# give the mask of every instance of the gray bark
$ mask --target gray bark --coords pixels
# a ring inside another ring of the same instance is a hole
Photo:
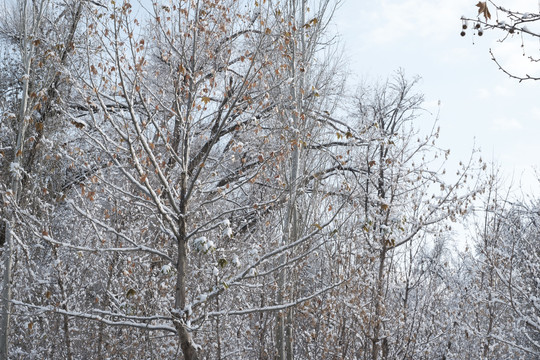
[[[3,280],[2,303],[2,313],[0,339],[0,359],[8,359],[9,329],[11,310],[11,286],[12,246],[11,223],[6,221],[4,252],[4,273]]]

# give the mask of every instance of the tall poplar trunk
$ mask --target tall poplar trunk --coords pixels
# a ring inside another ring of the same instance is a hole
[[[301,125],[301,115],[304,111],[303,96],[302,96],[304,85],[304,73],[305,69],[297,69],[297,64],[298,58],[301,62],[301,66],[305,67],[306,56],[305,36],[304,29],[306,6],[306,0],[301,0],[299,33],[300,31],[300,56],[298,56],[295,42],[292,42],[291,71],[291,76],[294,79],[291,86],[292,100],[295,105],[295,111],[292,116],[295,128],[299,129]],[[301,147],[301,143],[298,135],[293,141],[293,151],[291,155],[291,159],[289,185],[289,198],[287,206],[287,213],[284,222],[284,232],[282,240],[283,244],[294,242],[297,236],[297,226],[295,212],[297,211],[296,206],[296,197],[298,182],[298,172]],[[289,309],[278,314],[276,333],[276,339],[277,357],[279,360],[294,359],[293,336],[293,309]],[[287,283],[288,277],[286,270],[283,269],[278,279],[278,289],[277,302],[281,304],[284,300],[285,284]],[[292,5],[292,12],[296,19],[297,11],[297,0],[293,0]],[[283,255],[281,261],[286,261]]]
[[[385,270],[385,264],[388,251],[388,240],[385,235],[381,232],[380,244],[382,247],[379,256],[379,265],[376,282],[375,301],[375,323],[371,340],[372,342],[372,353],[371,360],[378,360],[381,347],[381,340],[380,335],[382,327],[382,321],[384,317],[384,292]],[[381,201],[387,197],[386,191],[384,160],[388,150],[389,149],[383,145],[379,145],[379,170],[377,188],[378,197]],[[381,225],[386,217],[385,210],[381,207],[380,209]],[[380,129],[384,131],[385,127],[385,123],[382,118],[379,122]],[[385,341],[385,348],[383,352],[383,358],[386,358],[387,350],[387,344]]]
[[[23,30],[21,42],[23,66],[24,66],[23,87],[17,122],[19,126],[17,133],[16,145],[13,152],[12,164],[21,164],[23,159],[25,133],[29,122],[26,118],[28,102],[28,95],[30,71],[30,66],[34,48],[32,42],[28,41],[29,36],[27,26],[27,5],[25,0],[22,5],[21,18],[21,22]],[[12,285],[12,267],[13,245],[13,221],[14,216],[11,210],[5,225],[4,264],[4,269],[2,299],[2,319],[0,325],[0,359],[8,359],[11,309]],[[18,173],[11,172],[11,198],[12,203],[18,203],[20,181]],[[39,22],[40,16],[34,21]]]

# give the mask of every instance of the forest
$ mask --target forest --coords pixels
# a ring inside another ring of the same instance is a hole
[[[0,12],[0,359],[463,359],[537,359],[540,355],[540,200],[534,193],[517,198],[501,177],[499,169],[471,148],[470,157],[456,164],[449,160],[450,150],[439,147],[437,116],[423,109],[423,95],[417,91],[418,78],[390,69],[387,81],[352,84],[337,38],[329,26],[339,0],[85,0],[8,0]],[[459,247],[465,235],[473,246]]]

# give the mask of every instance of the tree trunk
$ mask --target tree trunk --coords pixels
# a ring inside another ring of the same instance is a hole
[[[293,360],[294,358],[293,353],[294,355],[293,340],[293,324],[294,320],[293,313],[293,308],[289,308],[287,311],[286,323],[285,330],[285,343],[286,359],[289,360]]]
[[[12,273],[11,269],[12,261],[12,248],[13,244],[11,232],[10,223],[6,221],[5,230],[4,259],[4,273],[3,280],[2,303],[2,315],[0,333],[0,359],[8,359],[8,349],[9,329],[11,310],[11,277]]]
[[[379,259],[380,261],[379,266],[376,286],[375,313],[375,324],[371,341],[372,341],[372,360],[377,360],[379,355],[380,343],[380,333],[382,325],[382,320],[384,316],[383,311],[384,283],[384,266],[386,257],[387,249],[386,245],[383,245]]]
[[[187,324],[188,314],[184,312],[186,305],[186,292],[187,286],[186,282],[188,258],[187,247],[187,208],[188,169],[189,149],[189,140],[186,135],[183,140],[183,171],[181,179],[180,204],[180,211],[181,215],[178,224],[178,233],[177,244],[178,248],[177,265],[177,275],[175,291],[175,313],[177,315],[174,321],[177,333],[185,360],[197,360],[198,356],[197,351]]]
[[[1,249],[4,245],[6,241],[6,224],[7,223],[4,222],[0,223],[0,247]]]
[[[177,273],[177,277],[175,293],[175,310],[178,311],[179,316],[174,321],[184,357],[187,360],[197,360],[198,358],[197,351],[185,319],[190,315],[183,313],[186,306],[186,284],[187,262],[187,246],[185,237],[178,239],[178,252]],[[180,233],[185,235],[185,219],[181,219]]]
[[[305,69],[297,69],[296,61],[300,60],[302,67],[306,67],[306,55],[305,36],[304,29],[306,6],[306,0],[301,0],[300,17],[300,56],[297,58],[297,50],[294,41],[292,46],[291,67],[291,75],[294,80],[291,85],[292,100],[296,107],[295,112],[291,115],[294,121],[294,125],[297,129],[301,127],[301,116],[304,111],[303,97],[302,93],[304,86],[304,73]],[[291,162],[289,184],[289,198],[286,217],[284,223],[284,232],[282,240],[283,244],[285,244],[296,240],[297,232],[297,228],[296,218],[294,214],[296,210],[296,197],[298,182],[298,172],[301,148],[301,143],[298,135],[292,142],[294,146],[291,158]],[[293,322],[292,309],[278,313],[278,323],[276,337],[278,360],[294,359],[292,342],[293,326]],[[280,275],[278,286],[278,302],[282,302],[285,289],[285,284],[287,280],[286,270],[283,270]],[[292,12],[295,19],[297,15],[297,0],[293,0]],[[283,257],[281,261],[286,261]]]

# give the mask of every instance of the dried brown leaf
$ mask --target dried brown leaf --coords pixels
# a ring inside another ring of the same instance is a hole
[[[488,3],[479,1],[476,5],[479,9],[478,8],[478,13],[479,15],[482,14],[484,15],[486,21],[489,19],[491,19],[491,15],[487,6],[487,4]]]

